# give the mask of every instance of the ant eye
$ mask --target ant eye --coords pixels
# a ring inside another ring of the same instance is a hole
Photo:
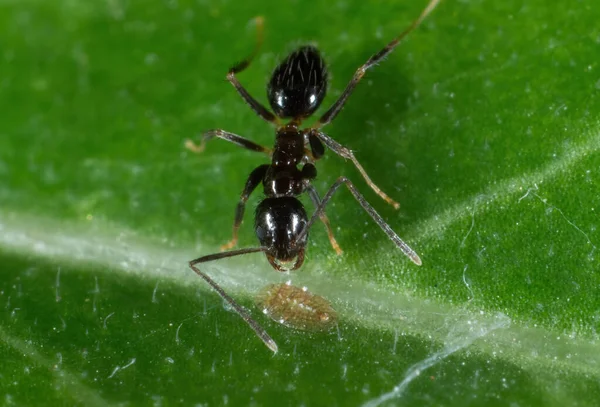
[[[266,236],[266,232],[265,228],[259,226],[259,227],[256,228],[256,235],[260,242],[262,242],[264,241]]]

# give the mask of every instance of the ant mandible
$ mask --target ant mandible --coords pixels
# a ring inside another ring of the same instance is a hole
[[[198,268],[198,264],[225,258],[263,251],[271,265],[278,271],[297,270],[303,263],[309,230],[319,216],[326,227],[331,245],[337,253],[341,255],[341,250],[335,239],[324,209],[340,185],[346,185],[356,200],[403,253],[417,265],[421,265],[421,259],[390,227],[365,199],[346,177],[339,177],[321,200],[311,181],[318,175],[314,162],[322,157],[326,146],[345,159],[350,159],[376,194],[397,209],[399,205],[373,183],[350,149],[343,146],[322,132],[321,128],[333,121],[367,70],[389,55],[405,36],[417,27],[441,0],[432,0],[416,20],[403,32],[359,68],[339,98],[320,118],[311,128],[299,129],[300,123],[316,111],[325,97],[327,85],[327,69],[319,51],[313,46],[303,46],[293,52],[276,67],[267,86],[267,96],[274,114],[252,97],[239,82],[235,75],[247,68],[257,53],[262,41],[262,18],[257,18],[258,41],[254,52],[247,58],[230,69],[227,78],[247,104],[264,120],[277,126],[274,146],[272,150],[232,133],[220,129],[207,131],[202,136],[199,146],[188,140],[185,145],[194,152],[202,152],[207,141],[215,137],[226,140],[246,149],[267,154],[271,159],[271,163],[261,165],[252,171],[247,180],[236,209],[232,240],[222,246],[222,250],[232,249],[237,243],[239,227],[242,222],[246,203],[250,195],[259,184],[263,184],[265,199],[260,202],[255,213],[255,231],[261,247],[237,249],[208,255],[189,261],[189,266],[226,300],[273,352],[277,352],[277,345],[264,329],[213,280]],[[307,192],[316,209],[310,220],[297,195]],[[281,124],[280,119],[292,119],[286,124]]]

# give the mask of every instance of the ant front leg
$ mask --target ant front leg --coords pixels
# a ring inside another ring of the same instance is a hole
[[[189,267],[212,287],[236,312],[254,331],[259,338],[264,342],[266,346],[277,354],[278,348],[274,340],[268,334],[249,314],[249,313],[234,300],[213,280],[205,273],[201,271],[197,265],[202,263],[240,255],[258,252],[265,252],[266,248],[261,247],[257,248],[249,248],[226,252],[213,254],[201,257],[189,262]]]
[[[422,265],[421,260],[415,251],[406,244],[391,228],[366,200],[349,180],[345,177],[340,177],[330,188],[326,194],[315,212],[303,230],[295,240],[300,241],[305,237],[309,230],[316,220],[325,210],[326,206],[336,191],[342,184],[346,185],[355,198],[363,208],[396,245],[410,260],[417,265]]]
[[[326,227],[331,246],[336,251],[337,255],[341,255],[343,252],[335,238],[328,218],[324,211],[320,214],[320,218],[325,227]],[[308,181],[305,187],[308,194],[317,209],[321,203],[321,200],[315,188]]]
[[[265,121],[279,125],[279,121],[277,117],[249,94],[247,91],[236,78],[236,74],[240,73],[245,70],[249,66],[259,50],[263,40],[263,29],[264,21],[263,17],[256,17],[255,21],[257,28],[257,41],[255,49],[252,54],[242,61],[231,67],[226,77],[229,82],[233,85],[240,95],[256,114],[257,114]]]
[[[350,159],[373,191],[388,203],[392,205],[395,209],[399,209],[400,205],[381,190],[370,178],[362,166],[355,157],[352,151],[324,133],[315,129],[311,129],[309,137],[315,137],[322,141],[326,146],[340,156],[346,159]]]
[[[195,153],[201,153],[204,151],[206,143],[211,139],[215,137],[228,141],[236,145],[251,151],[260,152],[264,153],[270,156],[272,151],[268,148],[257,144],[241,136],[219,129],[209,130],[202,134],[199,145],[188,139],[185,143],[186,148]]]
[[[250,195],[262,181],[269,167],[269,164],[264,164],[253,170],[247,180],[239,202],[236,208],[233,229],[233,237],[229,242],[221,246],[221,250],[227,250],[233,248],[237,244],[239,228],[242,222],[245,210],[245,205]]]

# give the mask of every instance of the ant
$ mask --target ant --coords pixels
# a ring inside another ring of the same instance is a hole
[[[267,96],[274,114],[251,96],[235,76],[248,68],[262,44],[263,18],[256,18],[258,40],[254,52],[244,60],[231,68],[226,77],[250,108],[264,120],[276,126],[275,144],[272,150],[235,134],[219,129],[206,131],[202,136],[199,146],[188,140],[185,146],[195,152],[202,152],[207,141],[215,137],[225,140],[249,150],[263,153],[270,157],[272,163],[260,165],[251,172],[247,180],[236,209],[232,240],[221,247],[222,251],[232,249],[237,244],[239,228],[242,222],[247,200],[256,187],[262,183],[265,197],[256,208],[254,229],[261,246],[226,251],[203,256],[189,262],[190,268],[208,283],[248,324],[265,344],[275,353],[278,349],[276,343],[259,324],[212,279],[198,268],[199,264],[225,258],[259,252],[263,252],[274,269],[281,271],[297,270],[303,263],[309,230],[318,217],[325,224],[332,247],[340,255],[342,251],[335,239],[325,211],[326,205],[341,185],[345,185],[363,208],[403,253],[416,265],[421,265],[421,259],[389,226],[346,177],[339,177],[322,199],[310,182],[318,176],[314,163],[324,155],[326,146],[345,159],[350,159],[374,192],[395,208],[399,209],[399,204],[386,195],[370,178],[356,159],[352,151],[323,133],[320,129],[334,120],[367,70],[381,61],[390,54],[405,36],[416,28],[437,5],[440,0],[432,0],[412,24],[359,68],[337,101],[310,128],[300,129],[300,124],[318,109],[326,94],[328,75],[324,60],[315,46],[302,46],[286,57],[275,69],[267,86]],[[317,209],[309,219],[302,204],[297,198],[302,193],[308,194]],[[292,119],[286,124],[282,124],[280,119]]]

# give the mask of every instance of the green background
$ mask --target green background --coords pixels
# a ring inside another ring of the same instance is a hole
[[[402,205],[397,212],[371,192],[352,165],[329,152],[318,164],[319,177],[315,184],[322,194],[339,175],[348,175],[393,228],[421,255],[423,267],[416,267],[399,252],[344,189],[337,193],[327,211],[344,254],[336,257],[320,224],[312,230],[306,265],[293,275],[279,275],[259,253],[209,265],[205,269],[254,314],[278,343],[280,351],[275,357],[186,265],[187,260],[215,251],[230,238],[233,212],[248,173],[265,158],[216,140],[199,156],[184,150],[184,140],[211,128],[223,128],[270,146],[274,130],[247,108],[224,77],[228,67],[245,56],[254,46],[253,16],[265,16],[266,39],[259,57],[239,79],[254,96],[266,103],[265,84],[278,61],[299,44],[316,41],[330,65],[330,91],[323,105],[331,105],[359,65],[407,26],[426,4],[420,1],[261,2],[261,6],[230,1],[0,1],[0,13],[0,404],[11,405],[362,405],[597,405],[600,396],[599,181],[600,8],[591,2],[445,1],[388,59],[368,73],[334,123],[326,128],[329,135],[353,150],[374,181]],[[340,316],[339,329],[319,334],[299,333],[268,320],[252,304],[252,296],[268,283],[289,280],[329,299]],[[251,216],[260,194],[253,195],[240,237],[240,247],[255,245]]]

